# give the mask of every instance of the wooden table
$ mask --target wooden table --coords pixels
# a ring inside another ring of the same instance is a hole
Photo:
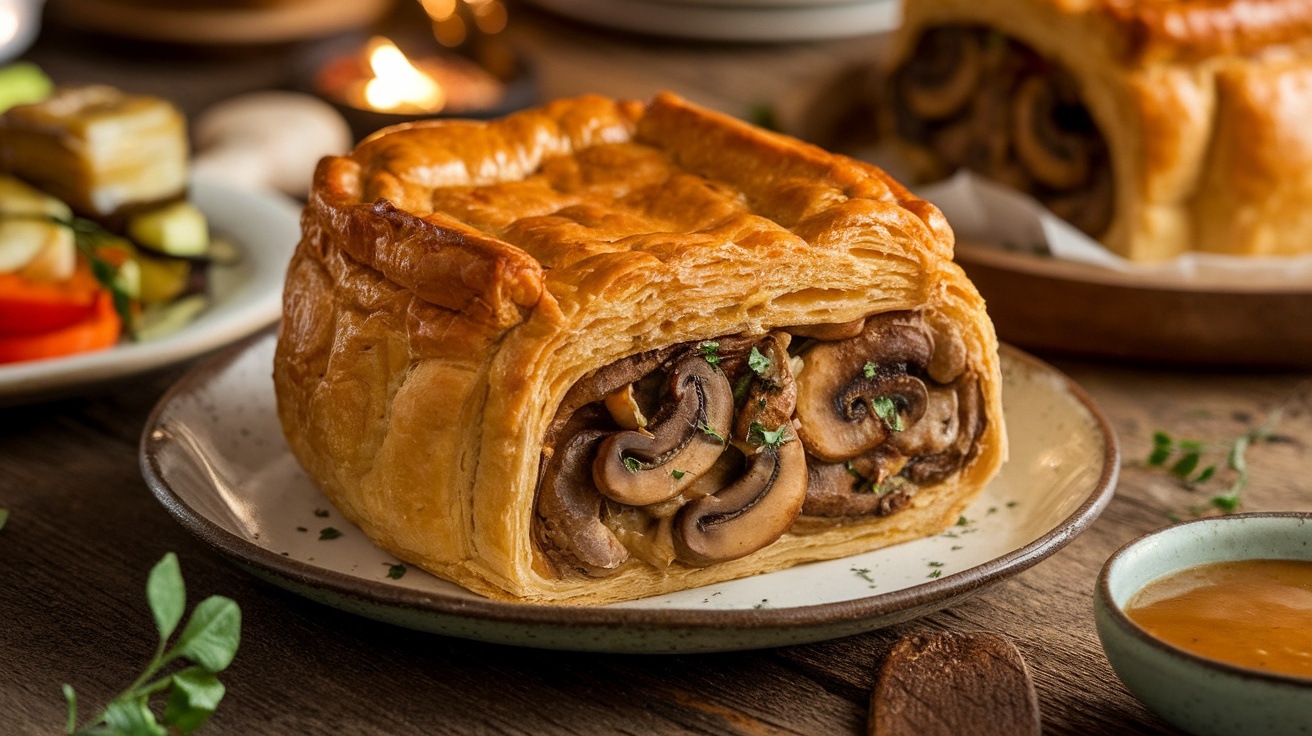
[[[240,604],[244,618],[242,649],[223,677],[229,692],[206,732],[219,734],[584,733],[862,734],[876,668],[893,642],[911,632],[985,630],[1011,637],[1026,658],[1036,681],[1048,733],[1172,733],[1117,682],[1100,648],[1092,623],[1092,584],[1110,552],[1207,498],[1179,487],[1163,472],[1142,467],[1154,429],[1202,440],[1231,440],[1281,405],[1289,405],[1276,440],[1251,449],[1252,485],[1244,494],[1246,510],[1312,509],[1312,479],[1303,460],[1312,435],[1307,376],[1194,373],[1058,361],[1101,405],[1120,435],[1127,460],[1117,494],[1099,522],[1057,555],[958,606],[891,629],[829,642],[766,651],[690,656],[622,656],[525,650],[426,635],[359,618],[300,598],[238,570],[181,529],[148,493],[137,467],[138,434],[154,402],[187,366],[135,379],[84,396],[0,411],[0,505],[12,513],[0,541],[0,732],[55,733],[66,720],[60,684],[74,684],[85,714],[129,684],[150,655],[156,637],[143,593],[147,570],[168,550],[179,554],[192,603],[212,593],[230,596]],[[759,101],[776,104],[786,119],[806,109],[799,100],[872,51],[872,39],[783,46],[716,47],[612,36],[521,10],[510,34],[537,59],[547,96],[592,91],[640,97],[665,87],[737,114]],[[179,93],[189,111],[244,88],[282,83],[278,55],[153,66],[138,58],[116,59],[69,38],[49,37],[31,54],[63,79],[89,79]]]

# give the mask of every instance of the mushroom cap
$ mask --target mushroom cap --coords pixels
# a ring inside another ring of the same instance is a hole
[[[1025,78],[1018,86],[1013,103],[1012,122],[1012,137],[1017,159],[1025,170],[1042,185],[1061,190],[1076,188],[1088,183],[1091,175],[1091,149],[1093,144],[1088,133],[1063,129],[1057,115],[1064,102],[1058,97],[1063,94],[1058,78],[1051,74],[1036,75]]]
[[[777,447],[763,447],[748,457],[746,470],[740,478],[714,495],[701,498],[686,505],[675,519],[674,534],[675,549],[679,560],[687,564],[701,566],[736,559],[757,551],[774,542],[790,528],[799,515],[807,493],[807,471],[804,451],[799,441],[791,440]]]
[[[898,78],[898,86],[904,103],[913,114],[928,121],[949,118],[967,106],[978,89],[983,68],[981,42],[976,34],[966,29],[942,28],[925,33],[921,38],[915,53]]]
[[[885,442],[890,434],[887,422],[874,411],[873,402],[878,398],[892,399],[905,424],[914,423],[923,413],[928,397],[922,380],[904,373],[909,365],[924,367],[933,356],[933,340],[919,315],[904,312],[878,315],[868,319],[865,330],[860,336],[843,341],[818,343],[803,355],[807,367],[797,377],[797,416],[800,421],[799,435],[808,452],[826,462],[837,462],[857,456]]]
[[[537,511],[542,523],[539,529],[539,539],[554,558],[591,576],[602,576],[614,571],[630,557],[628,551],[601,519],[602,498],[593,484],[591,476],[591,460],[599,444],[607,435],[605,431],[585,430],[575,434],[552,456],[540,486]]]
[[[645,432],[625,431],[614,433],[601,444],[593,464],[593,477],[600,492],[618,503],[640,506],[663,502],[677,495],[711,467],[723,452],[732,419],[733,403],[732,390],[723,372],[713,367],[700,355],[690,351],[675,362],[670,374],[669,397]]]

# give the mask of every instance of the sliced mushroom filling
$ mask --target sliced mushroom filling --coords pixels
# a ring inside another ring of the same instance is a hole
[[[917,312],[895,312],[838,324],[789,328],[760,336],[732,336],[636,355],[593,372],[570,390],[547,433],[536,507],[535,540],[560,574],[608,575],[635,558],[656,567],[709,565],[743,557],[770,545],[789,530],[800,515],[841,516],[889,515],[907,506],[920,487],[946,479],[970,460],[983,424],[978,380],[967,369],[964,343],[952,330],[935,329]]]
[[[930,178],[942,178],[963,167],[1030,193],[1051,210],[1093,237],[1100,237],[1110,225],[1113,205],[1110,158],[1106,142],[1079,98],[1077,84],[1065,69],[1040,55],[1031,48],[988,28],[952,24],[925,30],[910,58],[893,72],[888,89],[898,137],[914,145],[929,162]]]
[[[558,569],[596,576],[608,574],[632,556],[662,567],[676,560],[689,565],[705,565],[741,557],[771,544],[790,528],[800,512],[806,492],[806,462],[792,422],[796,394],[787,351],[790,338],[785,332],[758,337],[733,336],[631,357],[590,374],[571,390],[547,434],[538,494],[535,538]]]
[[[918,312],[897,312],[868,317],[860,335],[842,340],[815,343],[799,354],[805,368],[796,376],[798,433],[806,452],[809,478],[804,514],[822,516],[888,515],[905,507],[920,486],[947,479],[973,457],[983,424],[978,378],[966,371],[963,345],[957,334],[933,330]]]

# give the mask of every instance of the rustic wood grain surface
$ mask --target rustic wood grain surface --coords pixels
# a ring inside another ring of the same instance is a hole
[[[1154,429],[1193,439],[1226,442],[1286,406],[1276,437],[1249,450],[1252,484],[1244,494],[1245,510],[1312,510],[1312,473],[1308,473],[1307,444],[1312,441],[1308,375],[1193,372],[1058,360],[1057,364],[1084,386],[1112,419],[1127,459],[1116,496],[1099,521],[1062,552],[952,608],[891,629],[829,642],[756,652],[689,656],[625,656],[535,651],[443,638],[380,624],[313,603],[254,578],[222,559],[176,524],[148,493],[137,468],[138,433],[156,399],[187,368],[182,366],[61,400],[0,410],[0,505],[12,514],[0,534],[0,733],[57,733],[66,719],[60,684],[75,685],[84,710],[102,704],[130,682],[150,655],[156,638],[143,593],[147,570],[168,550],[178,553],[193,603],[210,594],[229,595],[241,605],[244,621],[242,648],[224,678],[229,692],[206,732],[220,734],[530,734],[620,733],[860,734],[865,732],[867,706],[878,669],[893,641],[914,632],[987,631],[1011,638],[1026,659],[1038,690],[1046,734],[1172,734],[1117,682],[1099,646],[1091,612],[1093,579],[1115,548],[1206,501],[1207,491],[1188,492],[1159,470],[1143,467]],[[716,46],[651,40],[576,27],[517,7],[510,37],[535,57],[547,97],[590,91],[640,97],[665,87],[737,115],[762,102],[774,104],[785,122],[801,120],[816,89],[874,52],[876,38],[781,46]],[[191,113],[226,94],[286,83],[286,48],[215,62],[106,47],[55,33],[30,53],[63,80],[104,81],[175,95]]]

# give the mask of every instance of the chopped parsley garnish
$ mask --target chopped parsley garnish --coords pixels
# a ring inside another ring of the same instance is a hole
[[[1147,466],[1163,468],[1175,476],[1186,489],[1192,490],[1214,478],[1219,470],[1215,463],[1199,469],[1206,446],[1200,442],[1174,439],[1169,433],[1158,431],[1153,434],[1153,448],[1146,460]],[[1250,478],[1246,454],[1253,443],[1270,440],[1283,412],[1278,409],[1270,414],[1264,423],[1235,438],[1229,445],[1226,460],[1226,467],[1233,472],[1233,480],[1225,491],[1212,496],[1205,505],[1191,507],[1191,511],[1196,517],[1210,507],[1228,515],[1240,509],[1242,491],[1246,489]]]
[[[874,399],[871,406],[877,417],[881,419],[889,430],[895,432],[900,432],[905,429],[903,420],[898,411],[896,403],[889,397],[880,396]]]
[[[964,527],[969,525],[970,521],[963,515],[959,517],[957,523],[956,521],[956,526],[960,526]]]
[[[701,423],[696,427],[705,434],[717,440],[722,443],[726,442],[725,437],[706,423]]]
[[[626,470],[632,473],[636,473],[643,469],[640,461],[633,457],[623,457],[622,463]]]
[[[864,364],[863,369],[863,374],[865,378],[873,378],[876,373],[876,367],[874,363],[868,361]]]
[[[764,426],[754,422],[749,426],[749,442],[770,448],[776,448],[784,444],[791,439],[787,432],[789,425],[785,423],[775,430],[766,430]]]
[[[720,368],[720,357],[718,353],[720,343],[712,341],[706,341],[697,346],[707,363],[716,368]]]
[[[942,570],[938,569],[934,569],[936,570],[931,571],[927,577],[933,579],[939,578],[942,574]]]
[[[862,479],[862,477],[856,470],[851,460],[845,462],[845,468],[847,472],[855,478]]]
[[[328,510],[324,509],[315,509],[313,514],[317,517],[322,518],[328,518],[330,514]]]
[[[686,475],[685,471],[675,469],[671,471],[672,477],[677,480],[682,478]]]
[[[395,564],[387,563],[381,563],[389,568],[386,576],[391,579],[398,580],[402,578],[406,574],[407,570],[406,565],[399,563]]]
[[[760,609],[768,607],[769,601],[768,599],[762,599],[759,603],[755,604],[754,609]]]
[[[757,376],[763,376],[771,365],[771,361],[754,346],[751,349],[748,359],[748,366]]]
[[[868,587],[872,589],[876,588],[876,584],[871,574],[871,569],[852,567],[851,570],[857,577],[865,581],[869,584]]]
[[[304,533],[308,532],[307,528],[303,526],[299,526],[295,528],[297,532]]]
[[[733,397],[735,405],[742,401],[746,396],[751,386],[753,378],[752,374],[748,373],[744,373],[735,383],[733,389]],[[765,402],[762,397],[761,402]]]
[[[762,409],[766,408],[767,400],[763,397],[758,400],[757,405],[758,409]]]
[[[938,568],[943,567],[945,563],[936,561],[930,561],[927,566],[934,568]]]
[[[327,540],[332,540],[342,536],[342,532],[332,527],[328,527],[321,529],[318,539],[322,541]]]

